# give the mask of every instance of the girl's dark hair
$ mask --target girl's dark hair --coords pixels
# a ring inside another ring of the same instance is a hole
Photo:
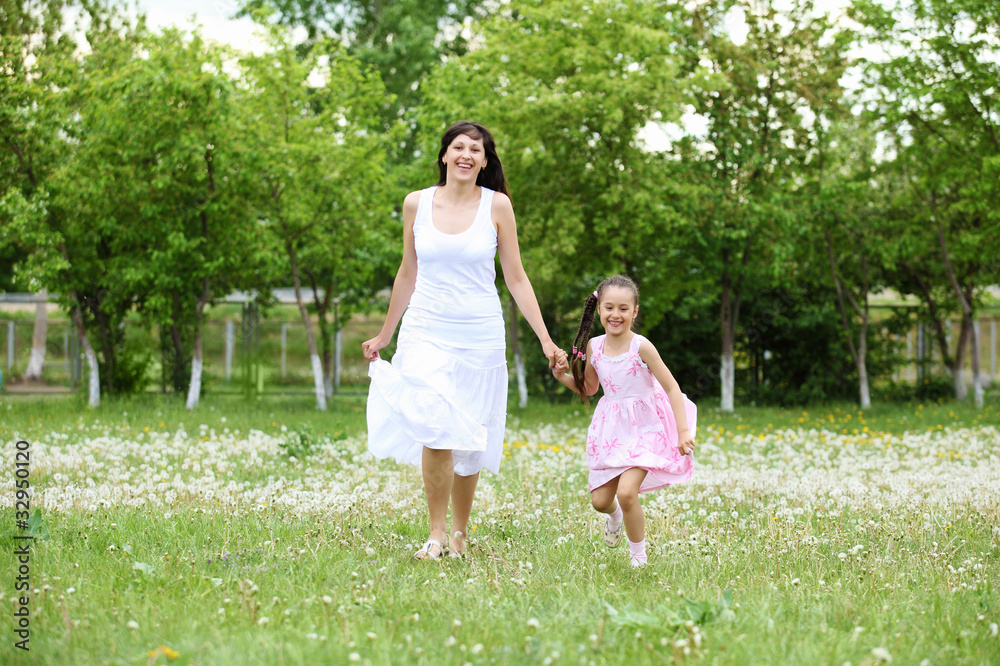
[[[447,181],[447,166],[441,162],[448,148],[455,138],[462,135],[467,135],[475,139],[482,141],[486,158],[486,167],[478,174],[476,184],[504,194],[510,197],[508,183],[503,170],[502,164],[497,154],[495,141],[491,133],[483,126],[477,123],[469,121],[458,121],[447,129],[441,139],[441,146],[438,156],[439,180],[437,186],[445,185]]]
[[[591,293],[586,300],[579,330],[573,345],[579,354],[586,354],[593,327],[594,315],[600,303],[600,298],[608,287],[621,287],[629,290],[633,293],[635,306],[637,305],[639,293],[637,285],[629,277],[622,275],[617,275],[605,279],[598,287],[596,293]],[[584,391],[585,381],[585,360],[581,360],[577,354],[571,354],[571,360],[570,364],[575,384],[583,401],[589,402]]]

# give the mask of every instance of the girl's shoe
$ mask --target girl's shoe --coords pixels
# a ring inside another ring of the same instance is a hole
[[[604,528],[604,540],[606,545],[610,548],[614,548],[618,546],[622,540],[624,533],[624,521],[616,524],[612,522],[609,516],[606,520]]]
[[[448,549],[442,546],[439,541],[432,539],[428,539],[422,547],[414,553],[414,558],[420,560],[436,560],[448,554]]]

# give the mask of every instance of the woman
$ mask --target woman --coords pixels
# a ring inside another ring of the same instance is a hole
[[[463,120],[449,127],[442,138],[438,161],[440,175],[438,185],[406,195],[403,208],[403,257],[393,287],[387,316],[379,335],[363,343],[363,354],[371,361],[368,409],[369,448],[375,456],[421,465],[431,527],[429,537],[414,557],[433,560],[447,554],[459,558],[465,554],[467,527],[480,470],[485,467],[497,474],[502,453],[507,401],[507,377],[504,321],[495,283],[495,255],[498,251],[505,282],[520,310],[536,334],[551,367],[567,365],[565,354],[551,341],[520,257],[515,221],[506,179],[491,135],[484,126]],[[389,343],[399,319],[403,319],[392,364],[379,359],[378,351]],[[449,500],[452,507],[452,531],[445,546],[446,522]]]

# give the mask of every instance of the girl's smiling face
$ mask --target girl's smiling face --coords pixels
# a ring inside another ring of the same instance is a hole
[[[449,146],[442,159],[447,168],[449,178],[454,177],[458,179],[470,179],[475,180],[485,165],[486,157],[482,139],[476,139],[464,133],[455,137]]]
[[[606,287],[600,297],[599,310],[601,323],[608,335],[615,336],[623,334],[630,330],[638,311],[638,305],[631,290],[617,286]]]

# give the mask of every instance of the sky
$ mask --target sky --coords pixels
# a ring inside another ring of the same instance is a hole
[[[138,0],[139,7],[146,12],[150,26],[154,28],[172,26],[190,29],[192,16],[197,14],[197,23],[202,24],[204,36],[228,43],[237,48],[258,51],[262,46],[262,41],[254,37],[255,25],[248,19],[231,19],[238,6],[237,0]],[[850,0],[816,0],[817,10],[839,13],[850,4]],[[740,42],[745,33],[745,25],[739,15],[734,15],[728,23],[735,42]],[[790,0],[779,0],[778,6],[791,5]]]
[[[192,17],[196,17],[196,24],[202,26],[201,31],[204,37],[227,43],[238,49],[260,53],[264,50],[263,41],[255,35],[256,28],[249,18],[231,19],[238,9],[238,0],[137,0],[138,6],[146,13],[149,26],[154,29],[172,26],[187,29],[192,28]],[[686,133],[703,137],[707,126],[706,120],[694,114],[692,108],[684,116],[679,124],[651,122],[640,131],[640,137],[651,151],[665,150],[672,141]],[[735,43],[741,43],[746,39],[746,25],[741,12],[730,15],[727,25]],[[815,0],[816,9],[840,16],[852,0]],[[792,5],[790,0],[777,0],[778,9]]]

